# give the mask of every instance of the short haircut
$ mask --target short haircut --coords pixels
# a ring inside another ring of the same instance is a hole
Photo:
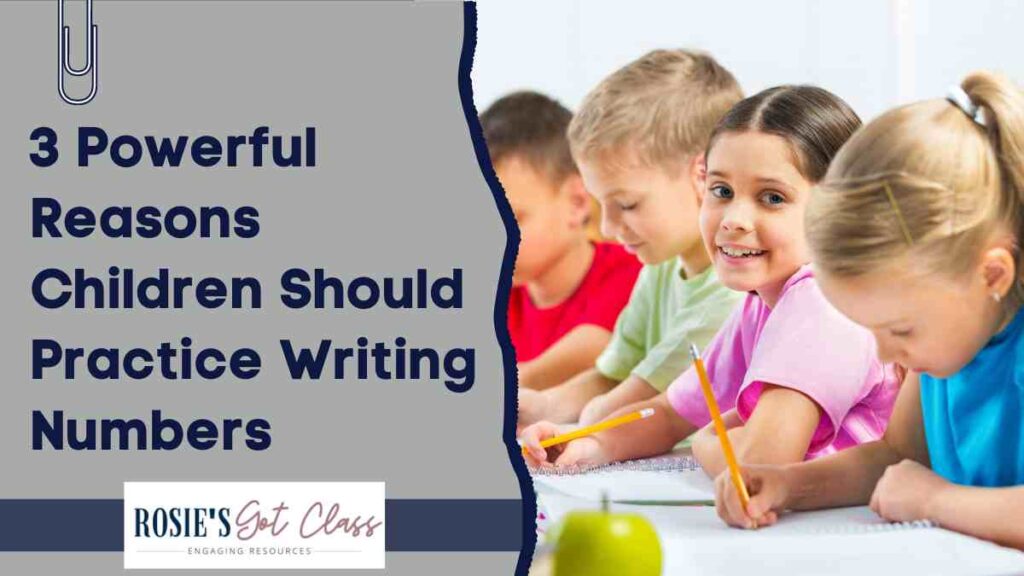
[[[742,99],[742,92],[733,75],[707,54],[685,50],[655,50],[617,70],[605,79],[587,95],[567,133],[574,159],[594,158],[614,162],[613,156],[627,153],[644,165],[675,169],[684,158],[703,152],[715,125],[730,108]]]
[[[495,102],[480,115],[483,133],[493,166],[511,157],[519,157],[535,170],[545,176],[553,183],[560,184],[568,177],[578,172],[570,152],[566,136],[566,131],[572,118],[572,113],[557,101],[545,95],[531,91],[520,91],[506,95]]]

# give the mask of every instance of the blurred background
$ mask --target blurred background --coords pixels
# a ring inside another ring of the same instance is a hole
[[[847,100],[866,121],[896,104],[945,95],[947,87],[975,68],[1000,70],[1019,84],[1024,82],[1024,1],[1004,0],[955,1],[941,0],[775,0],[768,2],[729,0],[702,2],[687,0],[481,0],[478,4],[478,42],[472,74],[476,107],[481,111],[506,92],[531,88],[551,95],[574,111],[587,91],[610,72],[651,49],[681,47],[706,50],[734,74],[748,95],[770,86],[785,83],[811,83],[827,88]]]

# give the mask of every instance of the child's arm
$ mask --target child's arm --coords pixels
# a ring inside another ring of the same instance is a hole
[[[726,424],[738,461],[743,464],[784,464],[802,461],[819,422],[820,413],[816,404],[802,393],[787,388],[766,385],[751,416],[744,425],[734,410],[725,414],[731,418]],[[709,475],[715,477],[727,468],[719,440],[711,423],[696,434],[692,444],[694,456]]]
[[[719,451],[721,451],[720,444],[718,443],[716,430],[712,421],[704,427],[698,430],[693,436],[691,440],[692,449],[696,458],[703,461],[709,461],[715,457],[709,451],[715,446],[719,446]],[[744,425],[735,408],[721,414],[724,426],[728,430],[732,430],[740,427]],[[708,439],[714,440],[714,445]],[[733,436],[729,435],[732,441]]]
[[[546,422],[541,422],[524,430],[521,439],[528,450],[527,463],[532,466],[552,463],[557,466],[584,464],[604,464],[609,462],[647,457],[663,454],[669,451],[680,441],[694,432],[697,428],[678,415],[671,406],[666,396],[663,392],[653,399],[623,407],[608,416],[612,418],[647,408],[655,408],[654,416],[544,450],[539,445],[542,440],[555,435],[559,432],[555,426]]]
[[[519,405],[519,420],[518,425],[520,429],[539,421],[545,420],[557,423],[571,423],[578,419],[583,408],[590,400],[614,388],[619,382],[606,377],[592,368],[577,375],[563,384],[541,391],[520,388],[518,397]]]
[[[908,457],[926,465],[928,459],[921,412],[919,384],[916,374],[910,373],[902,385],[885,435],[881,440],[846,449],[836,454],[813,461],[781,466],[743,466],[743,475],[752,498],[747,510],[742,510],[735,489],[725,473],[716,478],[718,513],[723,520],[732,525],[746,527],[762,526],[774,523],[778,512],[788,509],[803,510],[867,504],[878,481],[888,467]]]
[[[555,386],[569,379],[592,366],[611,339],[611,332],[597,325],[587,324],[575,327],[536,358],[518,365],[519,387],[541,390]]]
[[[904,521],[927,519],[934,521],[943,527],[1004,545],[1024,550],[1024,526],[1017,520],[1024,517],[1024,486],[996,488],[961,486],[950,483],[927,468],[909,460],[888,468],[879,483],[872,501],[872,508],[889,521]]]
[[[620,408],[652,398],[658,394],[657,390],[643,379],[636,375],[632,375],[607,392],[591,399],[583,408],[579,415],[579,424],[587,425],[599,422]]]
[[[728,472],[721,473],[716,479],[716,505],[719,517],[728,524],[745,528],[763,527],[774,524],[779,513],[785,510],[806,510],[866,504],[878,479],[889,465],[899,462],[900,456],[884,439],[849,448],[833,455],[808,462],[784,465],[742,466],[742,475],[751,497],[748,507],[743,509]]]
[[[632,425],[623,426],[596,434],[594,438],[603,445],[612,462],[655,456],[669,452],[676,444],[694,433],[698,428],[677,414],[670,403],[665,393],[660,393],[652,399],[623,407],[608,415],[605,419],[609,419],[647,408],[654,408],[654,415]]]

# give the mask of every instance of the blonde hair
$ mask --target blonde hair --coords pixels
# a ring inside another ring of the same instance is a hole
[[[572,153],[577,162],[584,158],[615,160],[609,157],[627,150],[640,164],[674,169],[686,156],[698,154],[703,151],[716,124],[727,111],[742,98],[741,89],[731,73],[706,54],[684,50],[655,50],[628,64],[610,75],[588,94],[569,126],[568,136]]]
[[[982,125],[949,99],[928,100],[891,110],[864,127],[842,148],[813,197],[806,213],[807,233],[815,264],[823,271],[840,276],[852,277],[876,270],[907,256],[926,273],[946,273],[954,278],[973,269],[984,247],[1000,232],[1011,231],[1016,240],[1024,236],[1024,94],[1008,80],[992,73],[975,71],[963,80],[961,87],[983,116]],[[1019,307],[1023,297],[1019,281],[1007,304]],[[1018,278],[1021,272],[1020,251],[1014,246]]]

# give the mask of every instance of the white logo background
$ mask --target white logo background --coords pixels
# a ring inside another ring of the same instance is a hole
[[[128,482],[124,484],[124,569],[131,569],[264,569],[385,568],[385,484],[381,482],[316,482],[246,483],[242,482],[188,483],[181,482],[151,483]],[[187,537],[185,521],[178,527],[166,520],[174,508],[179,520],[189,519]],[[195,516],[202,516],[206,537],[196,536]],[[230,536],[222,536],[223,526],[220,510],[229,509],[224,515],[231,530]],[[151,537],[144,537],[146,527]]]

